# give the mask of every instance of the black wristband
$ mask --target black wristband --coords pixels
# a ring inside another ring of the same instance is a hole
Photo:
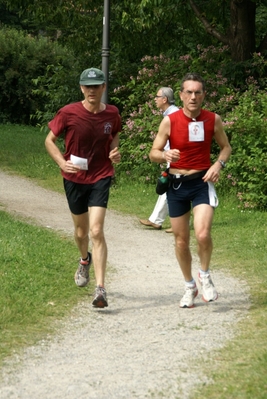
[[[222,160],[218,160],[218,161],[221,165],[222,168],[225,168],[226,167],[226,163]]]

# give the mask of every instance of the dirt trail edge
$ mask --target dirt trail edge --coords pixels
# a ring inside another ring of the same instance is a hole
[[[219,271],[212,271],[212,277],[219,293],[219,299],[214,303],[205,304],[201,299],[201,289],[194,309],[179,309],[179,300],[183,292],[183,279],[174,255],[173,236],[162,231],[154,231],[142,228],[137,219],[108,210],[105,225],[106,237],[109,251],[108,258],[112,271],[108,273],[107,287],[109,306],[106,310],[96,310],[91,308],[91,299],[86,294],[84,301],[63,324],[59,335],[43,341],[8,360],[0,373],[0,399],[117,399],[152,398],[181,399],[189,397],[196,385],[211,382],[210,378],[201,372],[201,360],[211,356],[215,350],[224,346],[233,336],[236,323],[247,314],[249,303],[248,289],[245,284]],[[41,188],[30,181],[0,171],[0,203],[1,209],[27,218],[40,225],[72,234],[72,223],[64,196]],[[197,278],[198,262],[194,260],[193,275]],[[73,259],[73,272],[76,268],[76,259]]]

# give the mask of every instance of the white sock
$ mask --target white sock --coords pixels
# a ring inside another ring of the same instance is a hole
[[[193,288],[194,288],[196,284],[194,278],[192,280],[188,282],[189,281],[185,281],[185,283],[186,287]]]
[[[200,276],[205,276],[209,275],[209,269],[206,271],[202,271],[204,270],[199,269],[199,272]]]

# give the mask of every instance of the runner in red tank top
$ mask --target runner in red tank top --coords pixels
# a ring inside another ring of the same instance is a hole
[[[170,174],[171,184],[167,192],[167,198],[171,223],[175,238],[175,253],[185,280],[185,291],[180,303],[181,308],[190,308],[194,306],[194,300],[198,293],[197,285],[193,277],[191,268],[192,258],[190,250],[190,231],[189,224],[192,206],[193,213],[195,234],[198,246],[198,253],[200,260],[200,267],[198,278],[202,288],[202,299],[207,302],[216,300],[218,295],[211,278],[209,270],[212,250],[211,228],[215,206],[219,205],[214,185],[219,179],[221,169],[225,167],[231,153],[231,147],[224,131],[222,121],[219,115],[205,110],[201,108],[205,95],[205,81],[198,75],[190,72],[182,80],[180,92],[180,98],[184,107],[175,113],[165,117],[161,123],[150,153],[151,161],[159,163],[170,162]],[[218,144],[220,151],[217,161],[211,166],[210,157],[211,145],[213,138]],[[170,150],[164,152],[164,146],[169,139],[170,145]]]

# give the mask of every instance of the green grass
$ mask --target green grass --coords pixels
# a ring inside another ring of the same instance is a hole
[[[234,398],[251,399],[262,399],[267,397],[267,348],[266,344],[267,330],[267,259],[266,248],[267,226],[267,214],[261,212],[241,211],[235,202],[224,199],[216,211],[213,229],[213,236],[214,246],[212,267],[222,270],[246,282],[250,289],[251,308],[247,317],[237,325],[235,338],[209,360],[202,364],[202,370],[214,380],[214,384],[201,387],[192,397],[199,397],[214,399],[230,399]]]
[[[77,289],[73,289],[73,264],[70,264],[70,259],[78,259],[77,250],[70,238],[60,236],[53,231],[28,224],[21,220],[17,220],[0,210],[0,261],[1,265],[0,274],[1,287],[0,296],[0,362],[8,355],[22,346],[32,344],[45,335],[51,332],[55,326],[55,321],[66,315],[81,298],[84,293]]]
[[[220,205],[216,210],[212,233],[214,244],[212,263],[212,269],[221,270],[246,282],[250,289],[251,306],[248,316],[236,326],[236,335],[224,348],[215,352],[210,360],[206,360],[199,366],[203,372],[213,379],[213,384],[200,387],[191,398],[201,397],[211,399],[262,399],[267,397],[267,349],[266,345],[267,329],[267,256],[266,252],[267,216],[265,212],[251,211],[241,211],[234,198],[220,198]],[[1,352],[0,360],[20,346],[33,342],[52,329],[54,320],[67,314],[75,303],[81,298],[80,290],[73,289],[73,265],[68,265],[68,261],[78,254],[74,244],[50,231],[32,226],[14,219],[2,212],[1,216],[0,233],[1,250],[0,254],[1,268],[0,276],[1,280],[0,305],[3,310],[0,320],[1,324],[0,343]],[[62,182],[58,168],[46,154],[43,143],[45,135],[37,129],[17,126],[0,126],[0,168],[16,174],[27,176],[42,186],[62,193]],[[111,190],[109,207],[115,210],[142,218],[150,215],[157,197],[153,186],[141,186],[130,181],[117,182]],[[64,276],[60,273],[60,284],[57,280],[59,266],[65,270]],[[167,219],[163,227],[170,225]],[[31,253],[26,249],[31,247]]]
[[[48,155],[44,146],[44,142],[46,135],[38,129],[33,127],[27,126],[0,125],[0,166],[3,171],[11,171],[18,175],[27,177],[37,182],[41,186],[45,188],[52,189],[59,192],[63,192],[61,175],[58,168]]]

